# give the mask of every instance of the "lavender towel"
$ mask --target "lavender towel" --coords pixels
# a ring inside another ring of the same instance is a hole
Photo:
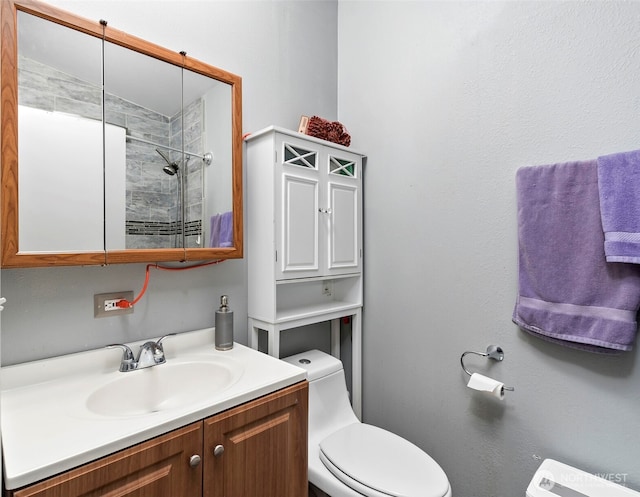
[[[604,249],[607,262],[623,262],[640,264],[640,150],[599,157],[597,161],[598,165],[598,177],[600,197],[600,207],[605,240]]]
[[[600,215],[596,160],[590,161],[520,168],[516,174],[518,209],[519,263],[519,294],[513,314],[513,321],[522,328],[540,337],[578,348],[599,352],[606,352],[631,350],[637,329],[636,314],[640,304],[640,267],[627,264],[607,264],[603,249],[604,238]]]
[[[212,216],[210,220],[211,229],[210,238],[210,247],[233,247],[233,211],[229,211],[224,213]]]

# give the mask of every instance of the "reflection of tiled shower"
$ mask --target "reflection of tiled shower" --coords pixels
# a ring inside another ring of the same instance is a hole
[[[126,248],[163,248],[180,246],[182,242],[182,228],[177,178],[163,173],[164,160],[155,150],[155,146],[129,139],[126,148]],[[49,111],[59,111],[91,119],[101,119],[102,115],[100,88],[58,71],[51,67],[21,57],[19,61],[19,104],[38,108]],[[130,135],[157,143],[165,143],[180,150],[182,141],[182,121],[180,113],[171,118],[109,94],[105,95],[106,121],[117,126],[125,127]],[[201,247],[202,207],[202,160],[193,158],[184,169],[185,205],[185,247]],[[203,104],[200,99],[186,105],[184,116],[184,150],[195,154],[203,154],[202,132]],[[181,160],[180,154],[167,152],[171,160]]]
[[[127,144],[127,248],[147,248],[178,247],[182,246],[182,210],[180,204],[180,177],[165,175],[162,170],[166,163],[154,146],[131,139]],[[181,166],[181,179],[184,183],[185,215],[185,247],[200,247],[202,220],[202,160],[193,157],[183,165],[181,154],[166,149],[166,154],[171,162],[178,162]],[[171,148],[180,149],[182,141],[182,117],[180,113],[171,118],[150,111],[127,103],[126,127],[129,134],[158,144],[166,142]],[[184,150],[193,153],[202,154],[202,137],[198,135],[202,129],[202,101],[198,100],[185,108]]]
[[[194,248],[205,246],[202,237],[203,199],[203,160],[193,157],[187,163],[187,167],[183,169],[185,173],[184,179],[185,223],[185,247]],[[185,105],[183,114],[179,113],[171,121],[171,143],[175,148],[179,148],[183,138],[185,151],[200,155],[204,154],[203,131],[204,102],[201,98]],[[184,138],[182,135],[182,122],[184,122]]]

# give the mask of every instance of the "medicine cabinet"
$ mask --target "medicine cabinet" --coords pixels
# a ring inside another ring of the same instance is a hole
[[[2,2],[1,89],[2,268],[168,261],[197,261],[243,257],[241,77],[120,31],[99,20],[91,21],[34,0],[7,0]]]

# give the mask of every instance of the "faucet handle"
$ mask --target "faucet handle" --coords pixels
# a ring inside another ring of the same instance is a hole
[[[175,332],[161,337],[156,341],[150,341],[146,342],[141,346],[136,366],[137,369],[141,369],[165,363],[166,361],[162,341],[169,336],[175,335]]]
[[[111,344],[106,346],[106,348],[121,348],[123,351],[123,360],[133,360],[134,356],[132,351],[130,347],[124,344]]]
[[[129,346],[122,344],[110,344],[105,348],[121,348],[123,351],[123,353],[119,370],[123,372],[129,371],[136,368],[135,361],[133,352]]]
[[[162,350],[162,344],[161,342],[166,338],[171,337],[176,335],[176,333],[170,333],[161,337],[156,341],[156,345],[159,346]]]
[[[153,349],[154,360],[157,364],[161,364],[166,361],[165,356],[163,345],[163,340],[169,337],[175,336],[177,333],[169,333],[159,338],[155,343],[151,342],[153,344],[152,351]]]

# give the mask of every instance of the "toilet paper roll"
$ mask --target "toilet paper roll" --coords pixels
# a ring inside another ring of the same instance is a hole
[[[470,378],[467,386],[472,389],[488,393],[490,395],[499,399],[504,399],[504,384],[496,380],[477,373],[473,373]]]

